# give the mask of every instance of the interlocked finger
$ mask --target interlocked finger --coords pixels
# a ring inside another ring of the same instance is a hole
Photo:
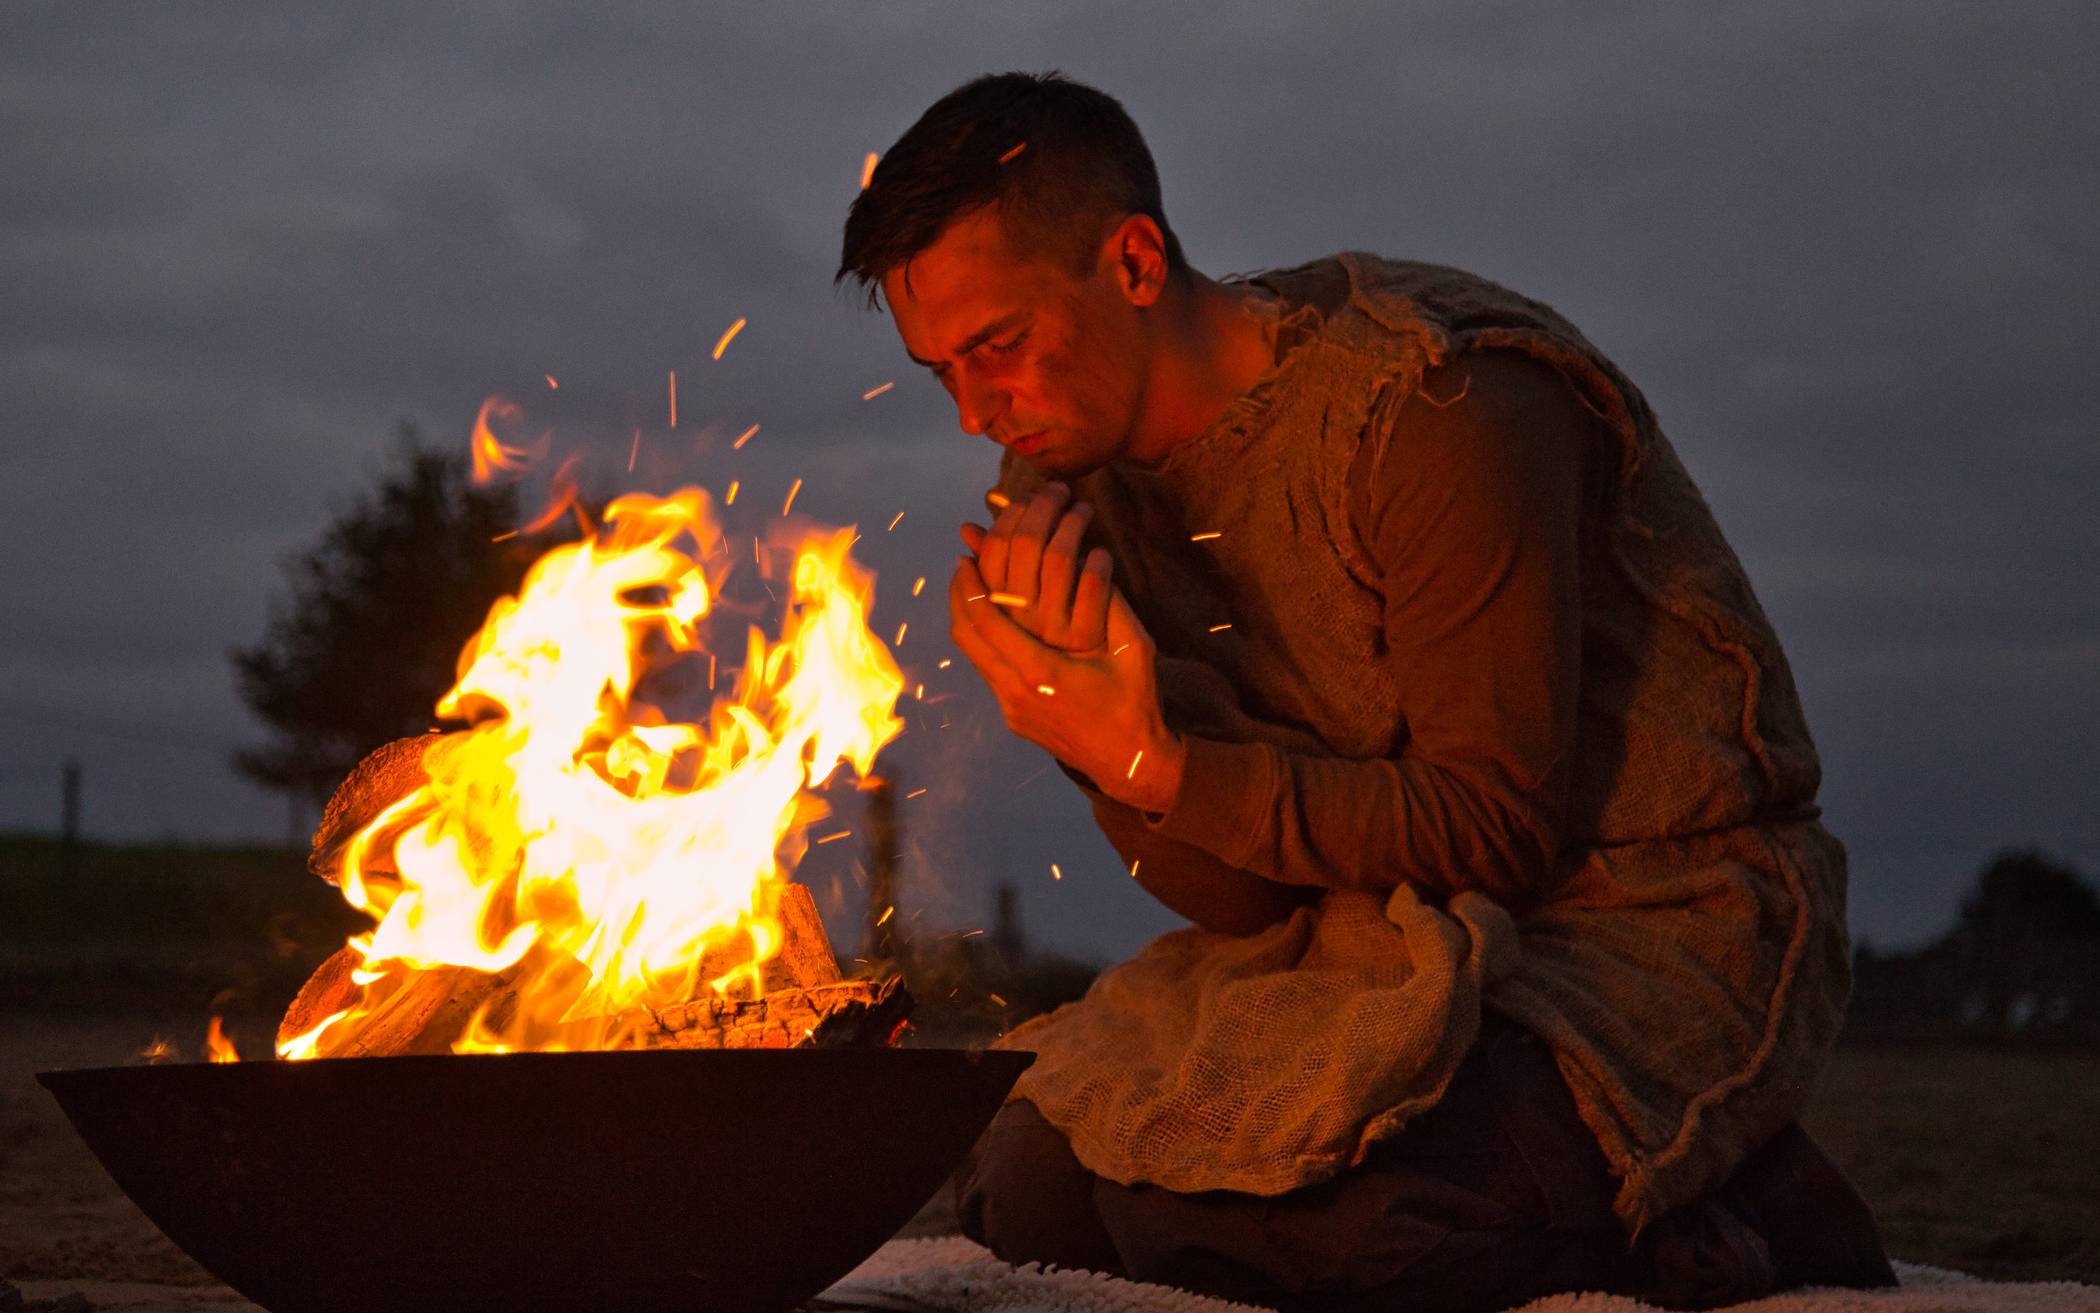
[[[1045,642],[1058,647],[1073,648],[1071,628],[1074,611],[1074,587],[1079,574],[1083,536],[1092,516],[1091,507],[1080,502],[1066,511],[1042,553],[1033,615],[1023,618],[1023,623]]]
[[[990,530],[974,548],[978,558],[978,566],[985,583],[994,591],[1004,590],[1007,584],[1010,541],[1030,503],[1014,501],[1000,511]]]
[[[1014,525],[1006,546],[1004,581],[999,590],[1034,602],[1038,595],[1040,565],[1044,546],[1056,527],[1070,497],[1070,490],[1063,483],[1051,482],[1037,492]]]
[[[1088,553],[1074,590],[1065,646],[1074,653],[1090,653],[1101,647],[1106,641],[1108,609],[1112,593],[1112,557],[1106,549],[1097,547]]]

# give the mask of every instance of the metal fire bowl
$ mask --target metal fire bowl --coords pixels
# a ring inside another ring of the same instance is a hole
[[[117,1183],[169,1237],[221,1280],[273,1313],[383,1313],[388,1310],[779,1312],[822,1290],[888,1239],[941,1184],[987,1124],[1033,1055],[1007,1051],[842,1049],[767,1051],[633,1051],[164,1065],[41,1073],[40,1077]]]

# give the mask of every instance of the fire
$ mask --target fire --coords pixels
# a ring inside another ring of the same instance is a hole
[[[491,425],[492,420],[514,420],[521,414],[520,407],[499,397],[492,396],[484,401],[477,414],[470,441],[473,477],[475,484],[487,483],[499,472],[514,472],[524,468],[532,454],[528,449],[508,445],[497,438]]]
[[[234,1045],[223,1029],[222,1018],[215,1015],[209,1021],[206,1038],[206,1050],[210,1063],[233,1063],[241,1061]]]
[[[904,678],[865,622],[873,581],[848,558],[852,529],[811,535],[794,547],[788,602],[778,642],[750,628],[731,690],[717,699],[699,690],[694,658],[711,670],[710,621],[733,557],[699,488],[660,499],[636,493],[612,502],[595,534],[551,550],[533,566],[517,596],[501,599],[460,658],[458,679],[436,710],[472,727],[434,742],[422,760],[428,782],[384,810],[350,841],[339,878],[344,897],[377,923],[354,939],[356,1002],[278,1046],[281,1058],[330,1057],[427,972],[448,971],[492,985],[457,1052],[611,1047],[652,1010],[706,997],[755,998],[764,990],[761,968],[781,947],[780,894],[825,806],[808,791],[844,762],[865,777],[878,751],[903,727],[893,712]]]

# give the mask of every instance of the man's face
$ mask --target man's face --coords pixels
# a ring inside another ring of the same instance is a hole
[[[1138,307],[1120,290],[1114,261],[1100,261],[1088,275],[1077,276],[1048,253],[1038,257],[1011,248],[992,212],[982,211],[954,222],[929,248],[883,278],[883,290],[908,354],[935,374],[955,401],[963,430],[990,437],[1049,477],[1070,479],[1089,473],[1125,452],[1146,376],[1146,343]]]

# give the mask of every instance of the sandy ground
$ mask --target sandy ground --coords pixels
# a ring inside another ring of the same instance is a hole
[[[1839,1053],[1808,1118],[1811,1129],[1874,1203],[1896,1257],[2007,1279],[2100,1281],[2100,1057],[1940,1050]],[[115,1189],[33,1077],[39,1069],[128,1063],[154,1036],[149,1023],[0,1014],[0,1273],[33,1301],[80,1293],[100,1310],[252,1310],[180,1253]],[[939,1234],[954,1228],[946,1198],[935,1198],[904,1234]]]

